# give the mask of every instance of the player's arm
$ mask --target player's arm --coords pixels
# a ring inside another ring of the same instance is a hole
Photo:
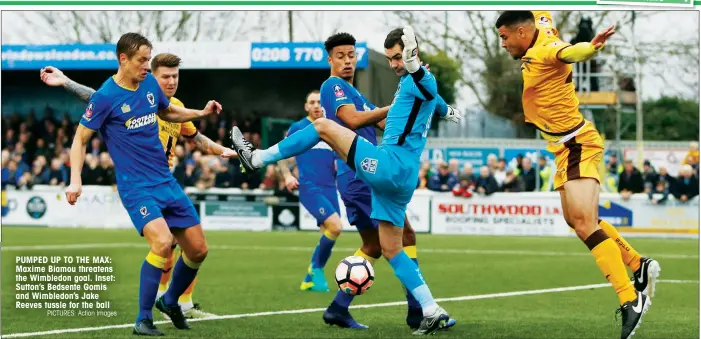
[[[63,86],[68,92],[73,94],[85,102],[88,102],[93,93],[95,93],[94,89],[84,85],[78,83],[68,78],[67,81]]]
[[[69,204],[74,205],[81,194],[82,188],[81,172],[83,168],[87,145],[96,131],[102,127],[105,121],[110,114],[110,100],[96,91],[92,96],[76,130],[70,152],[70,184],[66,191],[66,197]]]
[[[194,144],[195,149],[199,150],[204,154],[216,155],[221,156],[226,158],[233,157],[237,157],[237,153],[230,149],[218,144],[203,134],[195,131],[195,134],[190,136],[184,135]]]
[[[79,124],[76,130],[70,151],[70,168],[71,172],[70,177],[70,182],[71,186],[82,187],[82,182],[81,173],[83,168],[86,151],[86,146],[91,139],[94,133],[95,132],[81,124]]]
[[[217,101],[212,100],[207,103],[204,109],[200,110],[186,108],[176,105],[168,104],[166,108],[161,108],[158,112],[159,117],[164,121],[181,123],[195,120],[212,114],[221,112],[222,107]]]
[[[49,86],[55,87],[62,86],[70,93],[71,93],[83,101],[87,103],[94,92],[95,94],[95,89],[89,87],[76,82],[67,77],[61,70],[52,66],[44,67],[40,72],[40,79]]]
[[[437,90],[437,83],[435,77],[422,66],[418,58],[418,44],[413,30],[410,26],[406,26],[403,30],[404,35],[401,38],[404,44],[402,56],[405,66],[415,84],[416,90],[412,90],[415,96],[428,101],[432,100],[438,95]]]
[[[603,48],[607,39],[615,33],[614,26],[610,26],[610,27],[596,35],[591,42],[581,42],[574,45],[569,45],[559,49],[556,53],[556,58],[560,61],[566,63],[584,62],[590,59],[599,51]],[[552,47],[558,44],[558,42],[552,43]]]
[[[386,119],[390,106],[380,108],[376,108],[370,111],[366,111],[360,112],[356,110],[354,105],[350,104],[339,106],[335,115],[351,129],[356,129],[377,124],[383,120]]]
[[[380,129],[383,130],[385,129],[386,125],[386,118],[376,124],[375,126]]]
[[[219,114],[223,107],[216,101],[210,100],[202,110],[191,109],[171,103],[169,98],[165,95],[161,89],[157,84],[157,80],[151,75],[148,75],[152,78],[148,81],[153,81],[155,84],[155,91],[157,92],[158,110],[158,116],[163,120],[170,122],[182,123],[187,122],[213,114]]]

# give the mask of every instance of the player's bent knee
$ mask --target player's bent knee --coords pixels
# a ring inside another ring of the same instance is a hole
[[[383,252],[381,246],[378,244],[363,244],[361,248],[361,251],[367,255],[373,258],[378,258],[382,256]]]
[[[189,260],[196,263],[200,263],[204,261],[208,254],[208,247],[206,243],[203,243],[203,244],[195,248],[191,249],[186,253],[185,254]]]
[[[312,123],[319,134],[319,135],[323,137],[323,136],[328,134],[332,121],[325,118],[318,118]]]
[[[159,235],[153,239],[150,244],[150,251],[161,256],[166,257],[170,256],[174,242],[173,236],[169,233],[167,234]]]
[[[597,222],[583,214],[578,213],[570,215],[568,225],[573,228],[580,239],[586,239],[589,235],[595,231],[597,226]]]

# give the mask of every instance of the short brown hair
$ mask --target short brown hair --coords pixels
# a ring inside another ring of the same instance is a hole
[[[305,98],[305,102],[308,101],[309,96],[313,94],[320,94],[320,91],[318,90],[313,90],[311,91],[307,94]]]
[[[179,67],[182,61],[178,56],[170,53],[162,53],[155,56],[152,60],[150,65],[151,67],[151,72],[155,72],[159,67]]]
[[[123,53],[127,55],[128,59],[134,56],[141,46],[146,46],[152,49],[152,45],[148,39],[141,35],[137,33],[126,33],[120,37],[116,46],[117,57]]]

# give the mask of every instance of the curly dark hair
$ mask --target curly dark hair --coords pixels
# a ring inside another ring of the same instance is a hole
[[[332,49],[338,46],[350,45],[355,46],[356,40],[350,33],[341,32],[330,36],[325,42],[324,45],[327,53],[330,53]]]

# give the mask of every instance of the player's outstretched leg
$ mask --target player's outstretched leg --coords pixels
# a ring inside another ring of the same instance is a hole
[[[253,146],[243,136],[238,127],[234,126],[231,131],[231,137],[234,148],[238,153],[241,164],[246,171],[255,171],[269,164],[273,164],[280,160],[292,157],[300,154],[310,149],[320,141],[322,141],[313,123],[300,131],[289,136],[278,143],[265,150],[254,150]]]
[[[603,231],[617,244],[622,256],[623,261],[634,273],[633,278],[635,289],[640,292],[651,297],[654,296],[656,283],[661,271],[661,267],[658,261],[651,258],[642,257],[618,232],[615,227],[606,221],[599,219],[598,224]]]
[[[382,253],[377,230],[369,216],[369,202],[366,210],[364,210],[364,199],[370,200],[369,196],[365,197],[359,196],[345,195],[343,199],[349,214],[349,220],[358,228],[358,232],[363,242],[362,247],[353,254],[364,258],[373,266],[377,259],[381,257]],[[323,318],[324,322],[330,325],[335,325],[343,328],[362,329],[367,329],[368,326],[358,323],[352,316],[349,311],[349,307],[355,297],[338,290],[332,302],[324,313]],[[340,193],[344,195],[344,190]]]
[[[174,228],[173,231],[182,250],[181,255],[175,265],[173,275],[172,281],[168,290],[164,295],[156,301],[156,307],[162,312],[169,316],[175,327],[179,329],[190,329],[181,307],[178,302],[179,298],[191,284],[194,280],[201,264],[207,256],[207,246],[205,238],[200,225],[196,225],[191,227],[182,229]]]
[[[305,128],[289,136],[278,143],[264,150],[255,150],[253,146],[243,136],[238,127],[234,126],[230,133],[234,148],[237,152],[242,166],[246,171],[255,171],[267,165],[276,163],[280,160],[296,156],[310,149],[315,145],[322,140],[326,141],[342,160],[346,158],[354,139],[357,135],[352,131],[339,125],[331,120],[323,118],[319,118]]]
[[[618,296],[621,307],[616,312],[622,314],[622,326],[621,339],[629,339],[641,323],[643,316],[651,305],[651,300],[645,295],[637,291],[630,283],[620,250],[614,241],[601,229],[597,225],[596,211],[598,210],[599,185],[596,180],[588,178],[581,178],[565,182],[561,198],[563,205],[563,210],[567,210],[567,222],[575,231],[578,236],[590,250],[605,277],[613,286]]]
[[[152,310],[156,297],[162,271],[170,254],[173,238],[164,219],[158,218],[147,223],[143,228],[142,233],[149,245],[150,251],[146,257],[142,265],[140,277],[139,296],[139,312],[132,332],[137,335],[154,336],[164,336],[163,332],[157,329],[153,322]]]
[[[397,277],[418,301],[422,308],[423,318],[418,329],[413,332],[414,335],[427,335],[445,327],[446,323],[450,320],[450,315],[436,303],[416,263],[410,259],[406,252],[402,248],[402,228],[393,225],[387,222],[381,221],[379,228],[379,233],[383,254],[389,261]]]
[[[406,320],[407,325],[413,330],[418,329],[423,318],[423,314],[421,306],[411,292],[403,285],[405,292],[407,301],[408,309]],[[407,216],[405,216],[405,222],[402,236],[403,248],[408,257],[418,265],[418,258],[416,244],[416,235],[409,221]],[[444,328],[448,328],[454,326],[456,323],[456,319],[451,318],[445,323]]]

